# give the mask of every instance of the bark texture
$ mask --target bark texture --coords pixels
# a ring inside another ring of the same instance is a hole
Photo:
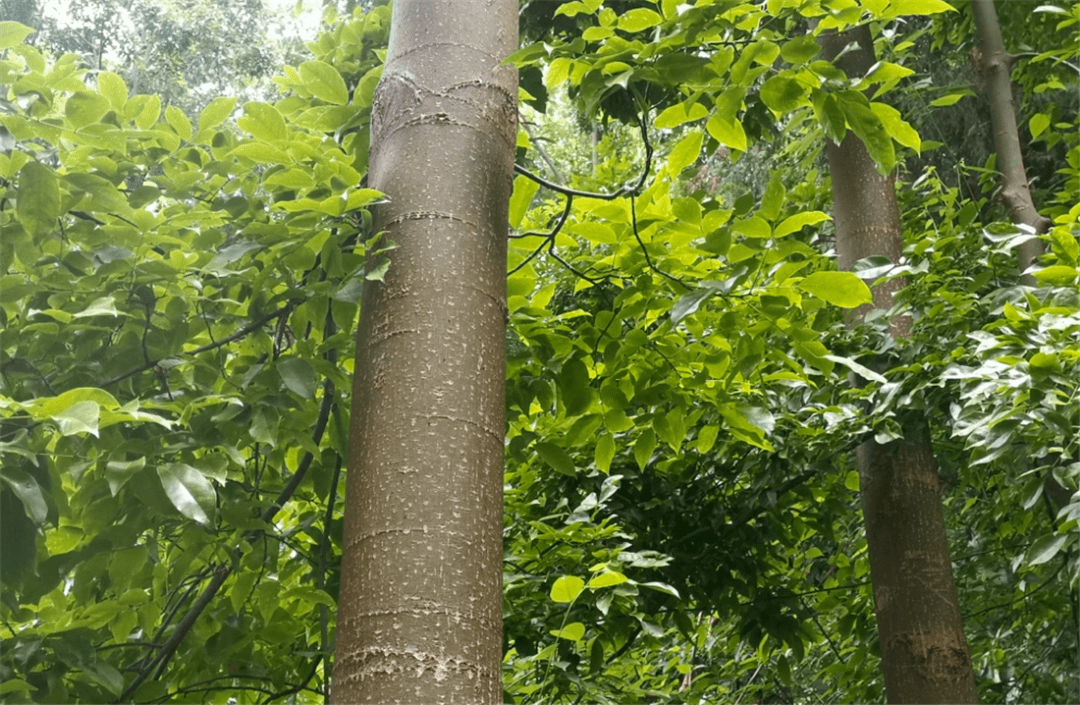
[[[395,246],[384,282],[366,281],[357,339],[343,559],[332,698],[337,703],[502,703],[501,669],[502,485],[503,481],[505,278],[508,209],[516,134],[517,71],[498,64],[517,47],[517,1],[396,0],[386,67],[374,99],[369,183],[386,194],[390,203],[376,207],[375,224]]]
[[[977,693],[951,565],[940,498],[940,482],[924,419],[911,419],[903,439],[882,446],[870,439],[857,449],[857,461],[887,699],[889,703],[976,703]],[[902,235],[892,175],[881,176],[862,142],[849,131],[841,144],[826,143],[832,181],[838,258],[841,269],[849,269],[855,261],[871,255],[884,255],[897,263],[902,253]],[[859,49],[846,53],[835,62],[852,77],[863,75],[875,62],[871,34],[866,25],[842,34],[821,35],[826,58],[836,57],[850,42],[858,42]],[[894,294],[904,283],[896,279],[873,289],[874,307],[890,309]],[[896,316],[889,324],[893,337],[908,336],[910,320]],[[865,317],[868,307],[857,311],[853,324]]]
[[[1013,223],[1027,225],[1040,234],[1048,232],[1053,222],[1038,213],[1032,199],[1021,149],[1012,89],[1011,72],[1015,59],[1005,50],[993,0],[973,0],[972,7],[978,38],[977,66],[985,82],[991,114],[991,120],[997,158],[997,168],[1001,175],[1001,195]],[[1033,239],[1018,247],[1021,273],[1034,263],[1043,248],[1041,240]]]

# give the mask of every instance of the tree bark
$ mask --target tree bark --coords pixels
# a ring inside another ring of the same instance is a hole
[[[1040,215],[1034,205],[1021,151],[1011,79],[1011,73],[1015,60],[1005,49],[993,0],[973,0],[972,7],[978,38],[977,66],[985,82],[990,107],[998,170],[1001,175],[1002,190],[1001,195],[1013,223],[1029,226],[1037,234],[1047,233],[1053,225],[1050,219]],[[1043,250],[1041,241],[1036,237],[1019,246],[1020,272],[1024,271],[1034,263]],[[1027,283],[1033,283],[1032,277],[1025,277]]]
[[[370,183],[390,199],[375,211],[375,229],[396,246],[384,281],[365,282],[357,340],[344,542],[332,700],[341,703],[502,703],[501,656],[502,501],[504,426],[505,271],[508,212],[516,137],[517,71],[499,63],[517,48],[517,1],[396,0],[386,67],[373,104]]]
[[[953,576],[940,497],[940,483],[925,420],[911,418],[903,439],[882,445],[870,439],[857,448],[856,461],[860,479],[860,497],[864,515],[886,693],[889,703],[977,703],[977,693]],[[841,144],[826,142],[832,182],[839,268],[847,270],[858,260],[871,255],[884,255],[898,263],[902,253],[902,235],[892,175],[881,176],[862,142],[849,130]],[[847,44],[857,40],[859,48],[845,54],[835,62],[852,77],[863,75],[875,62],[872,39],[867,25],[838,34],[820,36],[826,58],[836,57]],[[873,289],[874,307],[891,309],[894,294],[904,283],[896,279]],[[889,322],[893,337],[907,337],[911,321],[899,315]],[[852,323],[860,323],[870,307],[857,310]]]

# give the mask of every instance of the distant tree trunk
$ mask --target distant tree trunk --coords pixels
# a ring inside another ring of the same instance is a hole
[[[905,439],[881,445],[869,439],[856,450],[885,685],[888,703],[977,703],[977,693],[953,576],[940,497],[940,483],[925,421],[912,417],[905,429]],[[903,248],[893,177],[879,174],[863,143],[849,131],[841,144],[826,142],[832,181],[838,258],[841,269],[850,269],[853,263],[869,255],[884,255],[898,263]],[[849,42],[858,41],[859,49],[846,53],[835,62],[851,76],[862,76],[875,62],[872,39],[867,26],[843,33],[820,36],[827,58],[836,57]],[[903,281],[896,279],[873,289],[874,307],[888,309]],[[894,337],[907,337],[910,327],[908,317],[894,317],[889,326]],[[866,309],[855,312],[859,321],[867,313]]]
[[[384,282],[365,282],[357,341],[343,558],[332,698],[337,703],[502,703],[501,664],[502,491],[504,446],[504,379],[506,239],[516,133],[517,71],[499,63],[517,48],[518,3],[514,0],[464,2],[449,0],[396,0],[387,59],[373,108],[370,183],[391,201],[376,208],[375,227],[395,246]]]
[[[1011,72],[1016,59],[1005,50],[993,0],[973,0],[972,8],[978,36],[979,51],[975,53],[977,66],[984,81],[991,113],[992,128],[997,156],[997,168],[1001,175],[1002,190],[1001,195],[1013,223],[1029,226],[1038,234],[1047,233],[1052,226],[1052,221],[1038,213],[1032,199],[1021,150],[1012,89]],[[1026,270],[1043,251],[1042,242],[1037,237],[1019,246],[1020,272]],[[1029,277],[1025,281],[1033,284],[1033,279]]]

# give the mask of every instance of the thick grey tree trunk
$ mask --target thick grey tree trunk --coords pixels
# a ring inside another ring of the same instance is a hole
[[[864,515],[886,693],[888,703],[977,703],[977,693],[953,576],[940,497],[940,483],[925,421],[914,415],[906,425],[904,439],[881,445],[870,439],[858,447],[856,460],[860,478],[860,495]],[[879,174],[863,143],[849,131],[841,144],[826,142],[832,181],[837,247],[840,269],[850,269],[853,263],[869,255],[884,255],[897,263],[902,253],[902,236],[893,178]],[[860,49],[846,53],[835,63],[853,77],[863,75],[875,62],[869,27],[863,26],[838,35],[821,35],[826,58],[836,57],[849,42],[857,41]],[[904,283],[898,278],[873,289],[874,307],[891,309],[893,296]],[[909,334],[910,320],[895,316],[890,325],[892,336],[903,337]],[[858,310],[856,323],[868,312]]]
[[[517,48],[517,0],[396,0],[387,60],[373,109],[370,183],[391,201],[376,208],[375,225],[395,247],[384,282],[366,281],[357,339],[343,559],[332,697],[337,703],[501,703],[501,614],[505,303],[507,218],[516,136],[517,71],[499,63]]]

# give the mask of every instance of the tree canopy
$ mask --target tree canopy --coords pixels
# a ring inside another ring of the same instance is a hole
[[[1080,3],[998,3],[1032,198],[1051,225],[1043,234],[1012,222],[1002,195],[970,3],[939,0],[612,1],[522,2],[522,48],[507,60],[520,70],[517,170],[509,203],[502,681],[506,702],[872,702],[885,698],[853,450],[866,439],[896,440],[910,414],[926,420],[934,453],[967,641],[982,702],[1077,702],[1080,421],[1080,141],[1078,105]],[[0,23],[0,545],[0,697],[9,702],[326,702],[333,657],[355,338],[364,282],[385,277],[395,243],[375,230],[371,212],[384,196],[366,183],[373,99],[385,59],[390,8],[327,13],[322,33],[290,64],[271,67],[254,3],[236,24],[211,3],[173,4],[213,25],[162,28],[150,54],[91,62],[74,39],[22,16]],[[855,133],[883,172],[894,172],[905,249],[899,262],[872,256],[838,272],[825,142]],[[868,25],[879,61],[865,77],[850,77],[820,56],[819,35]],[[848,325],[874,285],[903,277],[894,306]],[[277,93],[244,100],[245,80],[274,71]],[[1015,246],[1036,237],[1045,250],[1033,267],[1019,267]],[[892,315],[911,318],[907,339],[888,335]],[[166,23],[163,3],[126,4]],[[175,81],[166,57],[183,63],[187,85]],[[103,25],[100,44],[122,36]]]

